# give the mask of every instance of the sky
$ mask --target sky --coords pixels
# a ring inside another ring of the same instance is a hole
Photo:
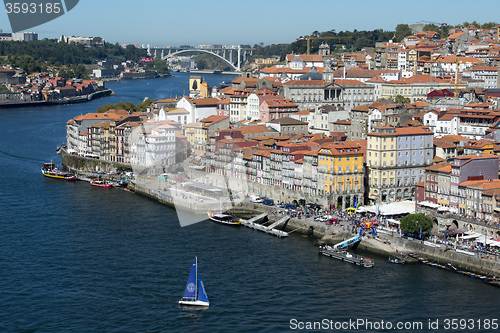
[[[293,42],[296,38],[318,31],[375,30],[373,29],[394,30],[398,23],[410,24],[416,22],[446,23],[452,25],[475,21],[480,23],[500,21],[500,1],[494,0],[481,1],[474,7],[475,2],[463,0],[448,1],[432,0],[409,1],[371,0],[342,1],[338,0],[264,0],[220,0],[212,1],[190,0],[186,1],[152,0],[135,1],[129,0],[80,0],[75,8],[59,18],[28,30],[38,32],[40,38],[58,38],[62,35],[93,37],[99,36],[112,43],[127,44],[149,44],[157,47],[187,45],[200,45],[217,44],[228,45],[265,43],[264,45]],[[0,10],[0,29],[9,33],[11,29],[5,10]]]

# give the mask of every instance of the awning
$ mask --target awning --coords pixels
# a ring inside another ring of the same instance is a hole
[[[488,244],[488,241],[492,239],[492,237],[483,235],[482,235],[476,239],[475,238],[475,242],[484,244]]]
[[[399,225],[400,223],[400,221],[393,219],[387,219],[387,221],[388,223],[397,224]]]
[[[381,205],[378,208],[380,215],[388,216],[389,215],[398,215],[411,213],[415,213],[415,201],[402,201],[400,202],[395,202],[387,204]],[[358,213],[365,212],[370,212],[376,214],[377,212],[377,204],[372,206],[363,206],[358,208],[357,211]]]
[[[441,206],[437,204],[427,201],[423,201],[418,203],[419,205],[424,206],[431,208],[440,208]]]
[[[479,237],[482,236],[484,237],[484,235],[478,233],[474,233],[472,234],[460,237],[462,239],[474,239]]]

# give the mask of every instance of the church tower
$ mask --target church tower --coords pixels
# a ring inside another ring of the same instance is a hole
[[[328,56],[328,58],[324,58],[324,64],[325,66],[322,73],[323,79],[324,82],[328,84],[333,82],[333,71],[331,65],[331,61]]]
[[[322,43],[319,48],[319,55],[325,57],[330,55],[330,48],[328,44],[326,43]]]

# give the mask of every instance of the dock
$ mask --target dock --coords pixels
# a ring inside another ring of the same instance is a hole
[[[263,213],[248,220],[241,219],[241,225],[249,228],[267,233],[276,236],[280,238],[288,237],[289,234],[283,230],[276,229],[277,226],[284,223],[286,224],[290,218],[287,216],[275,222],[268,226],[260,224],[256,222],[267,217],[268,213]]]
[[[352,254],[347,251],[328,246],[319,246],[319,253],[330,257],[350,263],[355,264],[361,267],[365,267],[367,268],[374,267],[374,263],[372,259],[362,257],[358,255]]]
[[[489,276],[477,274],[472,272],[458,269],[448,262],[444,265],[428,260],[413,253],[409,253],[408,256],[418,260],[421,263],[432,267],[445,270],[456,273],[473,278],[476,278],[488,283],[492,284],[496,286],[500,286],[500,280],[496,277]]]

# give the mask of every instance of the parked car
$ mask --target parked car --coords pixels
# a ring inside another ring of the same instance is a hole
[[[272,206],[274,206],[274,200],[266,198],[264,200],[263,198],[262,204]]]
[[[260,196],[256,195],[251,195],[250,198],[250,202],[255,203],[262,203],[263,201],[263,200]]]
[[[331,218],[327,220],[326,223],[329,224],[334,224],[338,222],[338,219],[336,218]]]
[[[312,203],[308,203],[307,206],[310,209],[322,209],[322,207],[318,204]]]

